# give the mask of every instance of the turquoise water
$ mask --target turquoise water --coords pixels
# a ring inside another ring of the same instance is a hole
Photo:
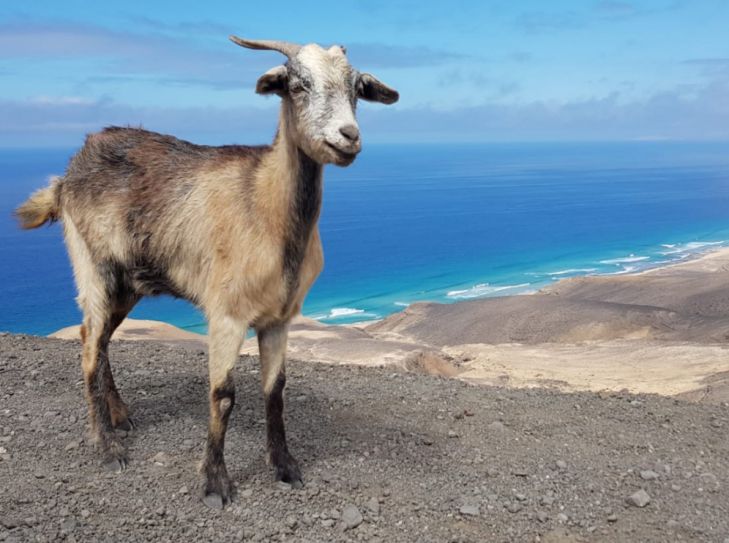
[[[681,260],[729,241],[729,143],[614,143],[606,144],[549,144],[369,146],[349,169],[326,168],[324,208],[320,224],[325,253],[325,269],[306,300],[304,314],[326,322],[341,323],[380,318],[420,300],[452,302],[469,298],[530,292],[561,278],[577,275],[626,273]],[[72,150],[0,150],[0,330],[44,334],[79,321],[72,278],[58,225],[30,232],[18,232],[10,216],[11,210],[50,175],[62,173]],[[142,301],[131,316],[161,320],[195,331],[205,331],[202,315],[188,303],[164,297]]]

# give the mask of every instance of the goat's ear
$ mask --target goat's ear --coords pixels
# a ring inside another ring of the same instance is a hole
[[[263,95],[272,94],[283,95],[287,88],[288,80],[288,73],[286,67],[282,65],[271,69],[262,75],[258,80],[256,86],[256,92]]]
[[[357,93],[359,98],[369,101],[378,102],[389,105],[397,102],[399,98],[399,94],[396,90],[389,87],[380,81],[372,75],[368,73],[360,73],[357,85]]]

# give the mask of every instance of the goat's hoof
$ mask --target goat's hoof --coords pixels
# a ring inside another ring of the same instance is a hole
[[[278,481],[282,481],[290,484],[294,488],[303,488],[303,481],[300,469],[298,463],[293,456],[287,454],[277,462],[274,464],[275,470],[275,479]]]
[[[212,509],[221,510],[224,508],[224,501],[221,495],[216,493],[212,493],[204,496],[203,503],[208,507]]]
[[[116,429],[129,432],[135,428],[135,425],[132,419],[127,417],[117,423],[114,427]]]
[[[119,457],[107,457],[103,462],[103,466],[104,470],[110,472],[115,473],[119,473],[123,471],[127,468],[128,464],[126,457],[123,456]]]
[[[224,470],[223,473],[218,472],[207,476],[205,483],[203,497],[203,503],[207,506],[213,509],[222,509],[226,504],[231,502],[232,488],[232,483]]]
[[[115,438],[106,440],[106,445],[103,450],[103,457],[102,464],[105,470],[111,472],[119,472],[123,471],[127,468],[128,462],[127,455],[125,449],[118,440]]]

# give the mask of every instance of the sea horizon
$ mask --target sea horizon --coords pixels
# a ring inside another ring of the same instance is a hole
[[[533,292],[560,279],[574,276],[625,274],[672,264],[729,244],[729,142],[564,142],[556,143],[431,144],[369,145],[350,169],[326,168],[324,205],[320,223],[325,255],[325,269],[305,301],[303,315],[325,323],[342,324],[380,319],[419,301],[450,303],[476,298]],[[58,224],[32,232],[20,232],[11,218],[12,209],[53,175],[62,174],[74,149],[0,149],[1,238],[0,271],[0,330],[44,335],[80,321],[70,269]],[[204,316],[188,303],[166,297],[142,301],[129,317],[162,321],[190,331],[205,333]]]

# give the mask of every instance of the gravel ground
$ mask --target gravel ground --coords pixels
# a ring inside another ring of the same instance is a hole
[[[305,487],[298,491],[275,481],[264,460],[264,416],[256,358],[242,358],[236,373],[237,401],[226,440],[227,467],[238,488],[233,504],[222,511],[209,510],[201,503],[196,470],[203,448],[208,416],[205,353],[143,342],[112,343],[111,356],[117,382],[138,427],[123,439],[130,450],[130,468],[122,474],[104,473],[87,438],[78,342],[0,334],[0,533],[0,541],[277,541],[674,541],[729,541],[729,411],[728,405],[696,405],[669,398],[623,394],[566,394],[542,389],[520,390],[472,386],[455,380],[396,372],[389,368],[363,368],[290,361],[287,415],[290,446],[304,469]]]

